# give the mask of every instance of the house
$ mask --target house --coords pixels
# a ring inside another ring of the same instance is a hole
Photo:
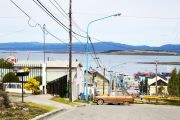
[[[89,95],[101,95],[99,96],[104,95],[108,95],[109,93],[109,80],[105,77],[100,72],[96,71],[92,71],[90,72],[89,70],[88,75],[88,79],[89,77],[88,82],[88,91]]]
[[[150,95],[155,95],[156,93],[156,77],[152,77],[154,78],[148,78],[148,90]],[[164,94],[168,94],[167,88],[168,84],[168,80],[165,79],[159,76],[157,76],[157,89],[161,86],[165,87],[164,88],[164,90],[162,91]]]
[[[68,82],[65,84],[68,86],[69,76],[69,62],[67,61],[50,61],[48,62],[47,63],[47,84],[53,83],[53,81],[59,80],[61,79],[63,79]],[[84,72],[83,67],[81,63],[77,61],[73,61],[72,64],[72,99],[73,101],[77,99],[78,99],[78,97],[82,91],[83,87],[84,76]],[[64,87],[62,84],[59,86]],[[68,87],[66,89],[70,89]],[[66,96],[62,96],[60,97],[64,97]],[[61,92],[63,91],[58,91]],[[66,92],[68,92],[67,90]]]
[[[52,91],[47,91],[49,92],[55,94],[53,95],[58,95],[62,97],[66,97],[64,95],[70,93],[68,92],[69,74],[69,62],[67,61],[48,61],[44,64],[43,62],[39,61],[18,61],[18,62],[14,64],[14,68],[11,70],[8,71],[13,71],[13,69],[17,69],[26,67],[30,69],[29,74],[28,76],[24,77],[24,81],[31,77],[42,76],[42,86],[40,86],[42,91],[43,91],[43,88],[46,94],[46,84],[48,87],[49,83],[50,85],[48,88]],[[84,77],[84,71],[82,67],[83,67],[81,63],[77,61],[73,61],[72,64],[72,99],[73,101],[77,99],[78,99],[79,94],[82,92]],[[13,85],[9,86],[9,84],[5,85],[7,91],[14,92],[12,91],[17,92],[17,91],[21,92],[21,87],[22,85],[18,83],[17,82],[17,86],[14,82]],[[58,89],[53,89],[52,83],[54,84],[54,82],[59,80],[63,80],[59,82],[63,83],[61,84],[55,84],[57,85],[54,87]],[[7,72],[7,70],[1,70],[1,75],[3,75],[2,78]],[[61,89],[62,91],[67,93],[64,94],[64,92],[63,95]],[[44,87],[43,85],[44,83]]]

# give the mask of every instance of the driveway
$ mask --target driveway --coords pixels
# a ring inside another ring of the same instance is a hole
[[[72,109],[66,112],[57,114],[48,119],[49,120],[180,120],[180,107],[172,106],[164,106],[156,105],[138,104],[134,104],[129,106],[127,105],[105,105],[99,106],[95,105],[83,107]]]

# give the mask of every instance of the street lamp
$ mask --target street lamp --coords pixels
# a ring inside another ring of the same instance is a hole
[[[87,102],[88,100],[88,53],[89,45],[88,47],[89,33],[89,28],[92,23],[102,20],[113,17],[118,16],[120,16],[122,14],[120,13],[116,14],[115,14],[100,18],[92,21],[88,23],[87,27],[86,36],[87,34],[86,39],[86,98],[85,96],[86,100]]]

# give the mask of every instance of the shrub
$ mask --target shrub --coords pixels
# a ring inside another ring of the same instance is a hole
[[[0,60],[0,68],[8,68],[8,69],[13,67],[13,63],[8,62],[8,61],[3,59],[2,57]]]
[[[14,74],[16,73],[10,72],[8,73],[4,76],[2,80],[4,84],[5,83],[10,82],[8,83],[12,82],[16,82],[14,83],[20,82],[19,78]]]
[[[2,108],[5,107],[6,107],[6,108],[10,106],[9,103],[10,103],[9,98],[6,92],[1,90],[0,91],[0,105]]]
[[[26,90],[32,90],[33,94],[39,94],[40,93],[39,82],[35,79],[33,78],[29,78],[27,82],[24,87]]]
[[[42,82],[42,76],[37,76],[33,78],[36,79],[40,84],[41,86]]]

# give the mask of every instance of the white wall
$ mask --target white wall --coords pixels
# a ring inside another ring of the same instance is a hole
[[[150,95],[155,95],[156,93],[156,86],[150,86],[150,90],[149,91]],[[167,86],[162,86],[166,89],[163,91],[163,93],[168,94],[167,90]],[[157,86],[157,90],[159,87],[161,86]]]
[[[77,100],[80,93],[82,93],[83,89],[83,83],[84,77],[84,73],[81,67],[77,67],[76,72],[73,79],[72,86],[72,99],[73,101]]]

